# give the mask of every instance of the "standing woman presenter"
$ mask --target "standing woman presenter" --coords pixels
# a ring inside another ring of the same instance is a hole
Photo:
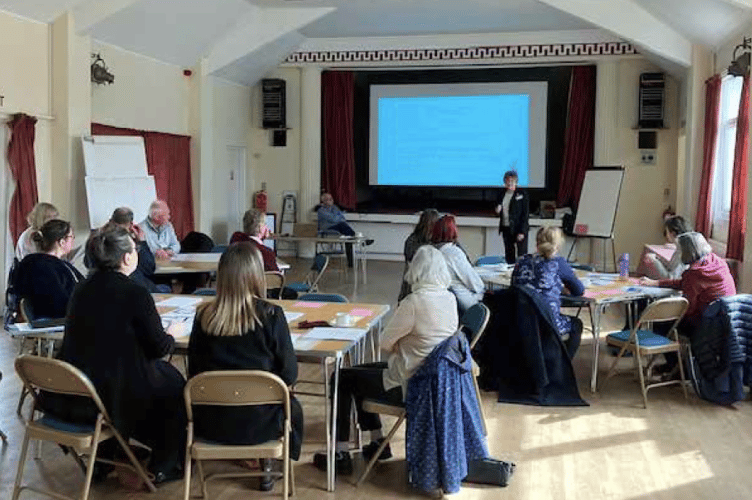
[[[527,243],[529,211],[529,199],[527,193],[517,188],[518,176],[516,170],[509,170],[503,176],[504,186],[499,192],[495,212],[500,216],[499,232],[502,236],[504,244],[506,262],[513,265],[518,257],[527,253]]]

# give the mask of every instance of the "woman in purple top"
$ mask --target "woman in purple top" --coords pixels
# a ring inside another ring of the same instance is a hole
[[[577,318],[561,314],[561,293],[564,285],[572,296],[582,296],[584,292],[584,287],[564,258],[556,255],[563,240],[561,230],[555,227],[543,227],[538,232],[536,237],[537,245],[537,253],[526,255],[520,258],[513,272],[512,285],[528,286],[538,291],[549,305],[556,326],[560,335],[565,342],[569,356],[573,357],[579,345],[582,331],[582,322]]]

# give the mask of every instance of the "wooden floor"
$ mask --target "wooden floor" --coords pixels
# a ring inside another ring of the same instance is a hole
[[[752,499],[752,404],[746,400],[732,409],[704,403],[691,393],[687,402],[678,387],[658,388],[649,393],[649,410],[642,409],[638,385],[629,373],[616,378],[598,395],[589,394],[590,339],[588,332],[574,362],[582,394],[591,406],[572,408],[547,408],[498,404],[491,393],[484,394],[490,452],[496,457],[517,462],[517,471],[507,488],[468,486],[452,497],[474,499],[633,499]],[[296,467],[298,499],[401,498],[425,498],[407,486],[404,456],[404,434],[400,432],[392,447],[396,458],[377,466],[367,483],[356,490],[353,478],[338,477],[336,493],[324,492],[325,476],[311,465],[312,452],[323,448],[323,414],[320,399],[302,398],[307,426],[303,457]],[[11,366],[18,347],[7,337],[0,338],[0,368],[4,376],[0,384],[0,427],[9,435],[9,444],[0,450],[0,498],[10,498],[22,437],[22,427],[14,412],[20,386]],[[55,446],[47,445],[42,448],[42,459],[28,461],[26,481],[47,485],[62,493],[75,494],[83,478],[78,466]],[[368,284],[354,301],[394,304],[399,290],[402,263],[372,262],[368,268]],[[182,482],[163,485],[156,494],[133,492],[121,487],[115,479],[95,486],[90,498],[98,500],[151,499],[182,499]],[[278,484],[273,493],[259,493],[254,480],[219,480],[208,488],[212,499],[223,500],[273,498],[282,494]],[[334,267],[321,285],[323,291],[350,294],[352,286]],[[303,275],[307,262],[293,261],[292,277]],[[613,326],[622,321],[617,310],[606,319]],[[601,359],[602,374],[607,361],[607,353]],[[363,463],[357,454],[356,467],[362,469]],[[39,498],[30,492],[20,498]],[[219,468],[232,467],[218,463]]]

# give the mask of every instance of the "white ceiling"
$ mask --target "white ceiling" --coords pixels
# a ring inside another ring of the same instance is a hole
[[[94,38],[163,61],[183,66],[193,66],[201,56],[207,55],[222,37],[244,22],[255,33],[253,22],[261,8],[283,7],[287,9],[335,6],[335,11],[295,31],[281,22],[278,49],[295,50],[292,41],[303,37],[314,38],[367,37],[407,35],[491,33],[577,30],[599,28],[566,12],[567,8],[556,9],[536,0],[105,0],[0,0],[0,9],[43,22],[48,22],[77,5],[87,13],[90,4],[106,10],[110,5],[128,5],[93,24],[86,32]],[[752,0],[631,0],[612,3],[623,9],[641,8],[688,40],[715,48],[752,21]],[[237,68],[232,68],[225,74],[237,74],[250,66],[267,67],[270,53],[285,58],[265,39],[261,48],[249,41],[247,51],[264,64],[250,64],[250,59],[241,52]],[[618,9],[614,8],[614,16],[619,17]],[[583,3],[572,0],[570,4]]]

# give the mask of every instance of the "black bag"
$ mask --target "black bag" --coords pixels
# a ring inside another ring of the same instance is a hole
[[[497,485],[499,486],[506,487],[516,467],[515,463],[489,458],[484,459],[473,460],[468,463],[468,476],[462,481],[468,483]]]
[[[17,270],[19,262],[15,257],[8,275],[8,283],[5,295],[5,306],[6,306],[3,320],[4,326],[7,330],[8,325],[16,322],[18,318],[18,311],[20,300],[17,290],[16,280],[17,278]]]
[[[573,214],[564,214],[562,221],[562,231],[565,233],[563,234],[571,236],[574,235],[574,231],[575,217]]]

